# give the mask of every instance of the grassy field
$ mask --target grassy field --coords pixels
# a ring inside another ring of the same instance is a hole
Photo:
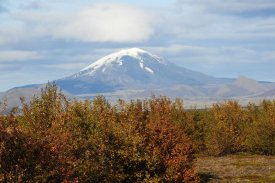
[[[203,182],[253,182],[258,183],[275,182],[275,156],[246,155],[232,155],[224,157],[198,157],[196,163],[198,171]]]

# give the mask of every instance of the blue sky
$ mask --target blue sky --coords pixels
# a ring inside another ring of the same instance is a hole
[[[161,0],[155,1],[141,0],[137,1],[123,0],[111,0],[107,1],[89,0],[0,0],[0,91],[4,91],[13,87],[36,83],[42,83],[70,75],[78,71],[106,54],[122,49],[132,47],[140,47],[165,58],[170,61],[184,67],[219,77],[236,77],[243,75],[259,80],[275,81],[275,0]]]

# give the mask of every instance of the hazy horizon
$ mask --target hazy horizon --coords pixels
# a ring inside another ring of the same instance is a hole
[[[275,76],[274,72],[275,64],[275,0],[251,0],[237,1],[207,0],[203,1],[195,0],[162,0],[155,2],[132,0],[83,1],[63,0],[56,1],[28,0],[23,1],[15,0],[0,0],[0,62],[1,82],[0,91],[4,91],[17,86],[45,82],[71,75],[102,57],[112,52],[127,48],[136,47],[141,48],[165,58],[171,62],[189,69],[217,77],[236,78],[241,75],[258,80],[275,82]]]

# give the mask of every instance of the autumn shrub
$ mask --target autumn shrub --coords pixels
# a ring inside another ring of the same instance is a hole
[[[205,120],[209,114],[208,110],[204,109],[198,109],[194,108],[186,110],[183,108],[183,104],[182,100],[178,99],[176,99],[175,103],[172,105],[174,105],[172,115],[173,121],[181,125],[182,128],[186,134],[187,135],[193,140],[193,146],[196,153],[201,153],[199,152],[205,151],[206,147],[205,146],[205,138],[206,126],[208,125]]]
[[[274,116],[275,112],[275,108],[274,101],[264,100],[258,105],[251,103],[244,107],[240,106],[237,101],[229,101],[219,104],[215,104],[209,110],[205,110],[205,114],[202,118],[204,127],[202,127],[203,131],[202,136],[204,140],[204,144],[206,148],[206,152],[211,155],[224,155],[239,152],[245,152],[269,155],[273,155],[275,146],[274,142],[275,140],[275,120]],[[199,139],[194,138],[195,143]]]
[[[274,155],[275,151],[275,101],[270,101],[264,100],[257,106],[254,104],[249,104],[247,107],[247,113],[249,117],[249,119],[244,129],[243,134],[246,137],[244,143],[247,151],[262,154],[270,155]]]
[[[44,182],[52,180],[62,180],[60,171],[58,173],[58,166],[60,165],[58,159],[58,154],[54,152],[49,144],[45,142],[38,139],[33,138],[32,135],[24,133],[25,132],[21,131],[15,118],[11,116],[4,117],[6,118],[1,118],[0,129],[0,144],[1,142],[0,151],[0,178],[1,182],[24,182],[33,181]]]
[[[91,101],[68,100],[57,88],[54,84],[48,84],[40,96],[35,96],[28,104],[22,98],[22,110],[17,113],[15,109],[8,117],[1,116],[1,169],[0,173],[2,180],[6,181],[75,182],[188,182],[195,182],[199,180],[194,170],[193,141],[187,136],[183,126],[175,121],[172,114],[175,109],[175,104],[167,98],[155,98],[150,100],[125,102],[121,99],[114,106],[102,97],[98,97]]]
[[[274,143],[275,101],[264,101],[258,106],[251,104],[244,108],[234,101],[230,101],[220,104],[216,104],[208,109],[194,109],[184,110],[183,101],[179,99],[173,101],[165,97],[160,97],[143,100],[135,100],[127,102],[119,99],[116,104],[111,104],[103,97],[97,97],[92,100],[84,100],[68,99],[60,92],[55,84],[48,84],[42,91],[40,96],[36,96],[28,103],[22,99],[22,108],[15,108],[7,115],[0,115],[0,181],[5,182],[198,182],[199,178],[196,174],[194,164],[194,153],[207,153],[211,155],[224,155],[239,152],[255,152],[269,155],[274,153]]]
[[[172,102],[165,98],[142,101],[133,101],[129,103],[120,100],[117,105],[111,106],[104,98],[100,97],[90,102],[75,102],[69,109],[71,118],[70,120],[72,125],[70,131],[74,137],[71,150],[74,161],[75,168],[70,169],[74,171],[71,175],[70,179],[76,178],[81,181],[89,182],[93,181],[108,182],[141,182],[145,181],[150,182],[159,182],[168,181],[173,182],[192,181],[197,182],[198,178],[195,173],[193,165],[194,156],[193,158],[192,141],[185,134],[181,126],[173,122],[171,116]],[[81,127],[75,127],[81,123]],[[77,142],[76,139],[82,139]],[[77,131],[81,128],[81,132]]]
[[[222,155],[229,154],[241,151],[244,138],[242,138],[243,124],[245,124],[247,119],[241,106],[235,101],[228,101],[221,104],[214,104],[210,111],[210,115],[208,120],[207,118],[207,123],[208,123],[206,131],[206,137],[205,144],[209,153],[213,155]]]
[[[30,103],[25,103],[23,98],[22,101],[22,111],[16,114],[15,110],[11,110],[10,115],[5,118],[5,122],[2,122],[1,125],[8,124],[6,128],[2,128],[2,133],[1,144],[3,144],[3,154],[1,154],[1,159],[4,159],[4,162],[8,162],[8,167],[13,171],[8,171],[1,167],[1,170],[5,171],[4,176],[6,181],[7,180],[15,179],[13,181],[19,180],[24,181],[40,181],[44,182],[54,180],[59,181],[64,179],[63,171],[65,163],[62,159],[62,154],[59,150],[65,142],[63,140],[65,135],[62,130],[63,122],[63,117],[65,114],[65,107],[67,103],[63,94],[57,91],[57,87],[53,84],[48,84],[45,89],[42,90],[42,95],[39,97],[34,97]],[[15,161],[9,161],[9,159],[13,159]]]
[[[194,161],[193,152],[193,144],[190,138],[185,134],[184,130],[180,124],[175,124],[172,119],[172,113],[175,106],[173,102],[166,98],[159,98],[153,99],[150,102],[149,125],[148,123],[150,144],[149,146],[153,155],[153,159],[156,159],[156,163],[160,166],[157,167],[163,167],[163,170],[160,169],[160,172],[164,170],[165,174],[164,175],[166,181],[177,182],[186,181],[188,182],[197,180],[194,170],[193,165],[193,159]]]

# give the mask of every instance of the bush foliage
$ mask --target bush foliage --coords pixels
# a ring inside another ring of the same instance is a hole
[[[114,106],[102,97],[98,97],[93,100],[80,101],[74,100],[70,101],[58,90],[54,84],[48,84],[39,97],[34,97],[30,103],[25,103],[23,98],[21,113],[14,110],[8,115],[0,117],[0,179],[4,182],[26,182],[30,181],[41,182],[199,182],[193,165],[194,159],[193,141],[185,132],[184,128],[181,124],[174,121],[174,114],[183,114],[183,108],[164,97],[141,101],[132,101],[127,103],[120,99]]]
[[[119,99],[116,104],[111,104],[102,97],[84,101],[68,100],[57,88],[54,84],[48,84],[39,97],[34,97],[31,102],[27,104],[22,98],[22,109],[13,109],[10,114],[0,116],[0,181],[7,182],[121,182],[200,182],[196,174],[194,164],[194,153],[202,153],[217,156],[241,152],[257,153],[268,155],[274,155],[275,149],[275,101],[264,100],[257,106],[251,103],[245,107],[240,106],[235,100],[213,105],[210,109],[194,109],[184,110],[183,101],[179,99],[173,101],[165,97],[156,98],[126,102]]]

